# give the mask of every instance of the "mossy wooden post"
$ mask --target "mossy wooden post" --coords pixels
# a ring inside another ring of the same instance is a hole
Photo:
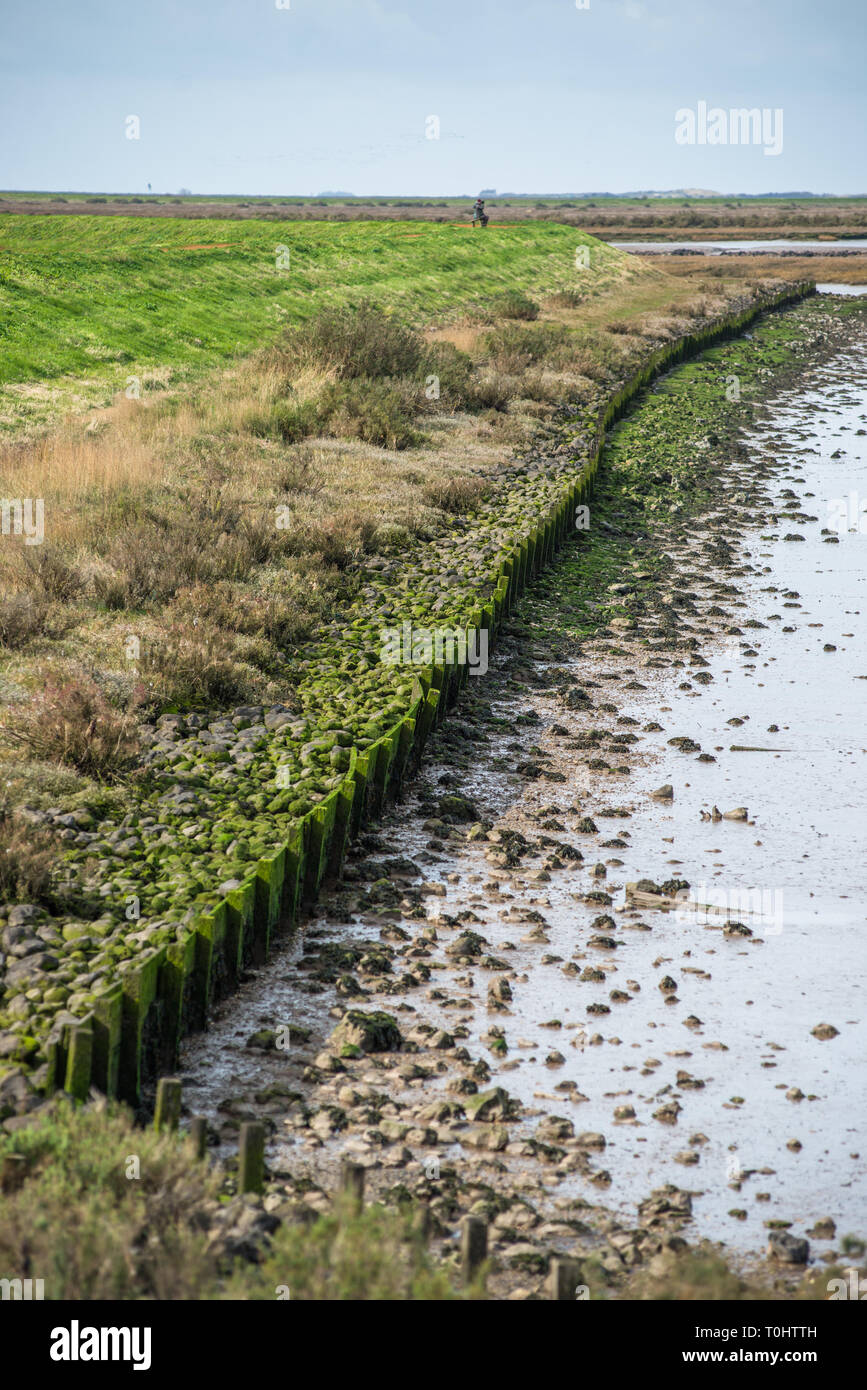
[[[416,722],[415,739],[416,754],[420,756],[436,720],[436,712],[439,701],[439,691],[435,687],[428,690],[424,701],[419,710],[419,714]]]
[[[463,1281],[465,1286],[470,1284],[487,1256],[487,1246],[488,1228],[485,1220],[477,1216],[465,1216],[461,1222],[461,1268]]]
[[[180,1038],[187,1029],[189,1021],[184,1015],[189,982],[193,982],[196,963],[196,931],[191,931],[180,939],[168,944],[165,962],[160,971],[158,991],[163,1007],[163,1026],[158,1055],[158,1067],[168,1072],[176,1066]]]
[[[581,1285],[581,1268],[578,1262],[567,1258],[551,1258],[548,1279],[548,1294],[550,1299],[554,1301],[573,1301],[576,1297],[576,1292]]]
[[[206,914],[198,919],[195,924],[195,948],[191,997],[191,1011],[194,1021],[193,1025],[197,1030],[206,1028],[207,1015],[211,996],[211,980],[214,958],[214,921],[213,914]]]
[[[368,780],[371,762],[371,749],[369,748],[358,753],[354,771],[354,778],[356,786],[352,810],[350,835],[354,838],[361,828],[364,819],[367,802],[367,792]]]
[[[93,1031],[92,1020],[88,1018],[70,1026],[68,1037],[66,1070],[64,1084],[65,1091],[77,1100],[86,1100],[90,1088],[93,1047]]]
[[[364,1166],[344,1159],[341,1172],[341,1188],[347,1200],[356,1212],[360,1212],[363,1206],[365,1177],[365,1171]]]
[[[298,825],[292,832],[285,847],[285,858],[281,910],[284,919],[292,926],[297,923],[300,905],[305,857],[305,831],[303,825]]]
[[[431,680],[431,690],[437,690],[439,697],[435,712],[435,721],[438,727],[445,717],[447,701],[447,676],[445,663],[437,663],[432,667]]]
[[[158,1133],[164,1130],[173,1131],[177,1130],[180,1118],[182,1093],[182,1085],[180,1080],[176,1078],[163,1077],[158,1081],[154,1119],[154,1128]]]
[[[207,1149],[207,1122],[205,1116],[195,1116],[191,1118],[189,1134],[190,1139],[196,1159],[200,1161],[205,1160]]]
[[[323,878],[329,851],[331,836],[335,822],[338,793],[336,789],[322,802],[314,808],[309,817],[309,837],[303,894],[306,900],[312,901],[316,896]]]
[[[331,878],[339,875],[347,849],[353,804],[356,793],[356,783],[351,776],[345,779],[336,792],[336,806],[334,823],[329,850],[326,871]]]
[[[264,1186],[264,1157],[265,1135],[264,1125],[259,1122],[246,1122],[241,1127],[239,1141],[238,1187],[240,1193],[257,1193],[262,1191]]]
[[[243,967],[253,961],[255,949],[254,918],[255,887],[252,880],[247,880],[239,887],[228,892],[225,897],[227,916],[227,931],[231,941],[238,941],[240,961]],[[197,974],[200,970],[203,978],[197,982],[197,993],[202,993],[202,986],[205,986],[203,998],[209,998],[210,964],[210,953],[207,957],[197,962]]]
[[[380,752],[376,769],[376,810],[381,810],[392,786],[393,769],[400,742],[400,723],[394,725],[380,741]]]
[[[416,714],[413,712],[400,723],[396,752],[392,765],[391,776],[392,788],[396,792],[402,784],[409,761],[415,738]]]
[[[94,1084],[108,1097],[117,1096],[122,1026],[122,990],[118,983],[107,989],[105,993],[97,997],[94,1005],[92,1079]]]
[[[270,954],[271,938],[281,919],[282,896],[285,871],[286,852],[284,848],[258,861],[255,876],[257,935],[263,937],[265,959]]]
[[[27,1175],[27,1159],[24,1154],[8,1153],[0,1161],[0,1192],[7,1195],[19,1190],[23,1184]]]
[[[142,1046],[145,1024],[157,993],[159,972],[166,957],[165,948],[160,948],[123,973],[122,1033],[118,1087],[119,1097],[136,1107],[140,1099],[142,1068]]]

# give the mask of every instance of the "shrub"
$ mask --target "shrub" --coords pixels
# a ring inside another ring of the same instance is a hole
[[[142,702],[142,693],[137,691],[127,711],[118,710],[108,702],[95,682],[88,680],[70,680],[60,683],[49,675],[16,726],[1,726],[8,737],[24,745],[37,757],[74,768],[82,774],[103,781],[111,781],[122,775],[134,762],[140,750],[136,713]]]
[[[500,373],[492,372],[484,375],[476,383],[474,389],[474,402],[478,408],[505,411],[510,401],[520,393],[520,385],[516,378]]]
[[[435,374],[439,382],[439,399],[427,402],[432,410],[460,409],[474,403],[474,390],[473,365],[470,356],[448,341],[432,344],[427,350],[422,370],[425,378]]]
[[[547,303],[553,308],[557,308],[570,309],[578,307],[583,301],[584,295],[577,291],[573,290],[564,290],[556,292],[548,297]]]
[[[328,386],[321,399],[320,410],[325,432],[348,438],[358,438],[370,444],[397,450],[419,443],[423,437],[414,427],[414,416],[419,407],[419,387],[410,381],[355,379]]]
[[[494,308],[501,316],[511,319],[530,321],[535,320],[539,317],[539,305],[528,297],[518,291],[511,291],[497,298],[494,302]]]
[[[316,406],[312,401],[294,402],[290,400],[278,400],[266,409],[255,409],[245,416],[242,426],[250,433],[259,437],[278,438],[287,443],[295,443],[318,432],[319,416]]]
[[[15,1191],[5,1192],[0,1210],[0,1265],[5,1273],[32,1271],[44,1280],[47,1300],[186,1299],[215,1295],[216,1259],[208,1253],[201,1215],[206,1202],[216,1210],[217,1181],[205,1164],[192,1162],[188,1144],[178,1136],[134,1128],[122,1107],[77,1109],[63,1099],[53,1104],[50,1113],[12,1136],[0,1134],[0,1166],[7,1152],[23,1157],[23,1180]],[[140,1177],[132,1182],[127,1176],[127,1157],[133,1153],[140,1159]]]
[[[281,461],[274,478],[275,488],[284,493],[304,493],[314,496],[324,489],[325,481],[316,467],[323,462],[323,452],[305,444],[291,457]]]
[[[445,511],[457,514],[463,514],[474,510],[485,493],[486,488],[483,480],[473,477],[468,478],[455,478],[435,481],[427,485],[424,490],[425,499],[432,505],[440,508]]]
[[[312,562],[316,561],[325,566],[332,566],[338,570],[345,570],[371,548],[378,524],[374,518],[360,514],[355,510],[344,509],[323,521],[309,521],[299,524],[293,531],[285,533],[286,553],[296,557],[307,557]]]
[[[31,592],[48,600],[66,604],[72,602],[83,589],[83,580],[77,568],[66,560],[56,549],[42,545],[23,551],[21,562],[27,589]]]
[[[285,369],[291,370],[295,364],[308,363],[323,369],[335,368],[339,379],[397,377],[416,373],[422,363],[423,345],[419,335],[393,315],[387,314],[368,300],[356,308],[340,307],[323,309],[315,317],[289,334],[278,349],[278,359]]]
[[[543,323],[530,328],[516,325],[502,326],[487,333],[485,347],[496,367],[504,371],[516,373],[525,370],[528,366],[547,362],[551,365],[562,365],[569,353],[572,336],[567,326],[559,323]]]
[[[168,601],[184,586],[224,578],[240,579],[269,559],[280,541],[272,520],[265,512],[257,517],[241,516],[238,510],[191,499],[171,523],[159,518],[123,529],[109,547],[108,560],[113,570],[95,575],[94,586],[98,598],[110,608],[139,608]]]
[[[0,601],[0,645],[13,650],[23,649],[31,642],[46,634],[48,619],[48,607],[43,599],[36,600],[28,594],[15,594]]]
[[[185,706],[247,702],[257,695],[258,682],[256,676],[237,662],[230,645],[223,636],[212,628],[188,628],[176,622],[163,638],[143,644],[139,670],[151,694],[162,702]]]
[[[236,1276],[235,1284],[228,1289],[229,1296],[273,1299],[277,1287],[288,1287],[292,1301],[441,1301],[467,1297],[484,1298],[481,1279],[463,1295],[455,1291],[445,1270],[434,1266],[418,1234],[412,1230],[411,1215],[373,1204],[358,1212],[346,1197],[336,1202],[334,1209],[311,1224],[280,1227],[275,1236],[268,1256],[251,1287],[247,1276]]]
[[[53,904],[55,899],[52,889],[52,866],[56,856],[56,848],[48,835],[17,820],[8,804],[0,802],[0,902],[11,903],[21,902]]]

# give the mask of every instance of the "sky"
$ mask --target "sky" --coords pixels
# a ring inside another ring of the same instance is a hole
[[[26,190],[200,193],[314,196],[325,190],[396,196],[466,195],[486,189],[536,193],[702,188],[735,194],[801,190],[865,194],[867,0],[507,0],[71,0],[0,0],[0,188]],[[734,142],[728,112],[739,107],[767,112],[756,141]]]

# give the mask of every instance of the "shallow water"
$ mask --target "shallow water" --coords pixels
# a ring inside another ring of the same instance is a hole
[[[862,285],[847,283],[817,283],[816,288],[818,293],[823,294],[832,294],[857,297],[867,294],[867,285]]]
[[[674,250],[688,250],[700,254],[719,254],[749,251],[760,252],[810,251],[835,253],[849,248],[856,250],[867,247],[867,238],[856,238],[840,240],[800,240],[784,239],[747,240],[675,241],[671,240],[655,241],[613,241],[608,244],[623,250],[643,253],[652,252],[669,253]]]
[[[609,688],[621,715],[663,723],[664,732],[644,737],[630,778],[596,777],[557,751],[566,784],[517,784],[510,742],[559,748],[550,726],[571,719],[551,695],[528,694],[521,705],[537,709],[545,727],[511,730],[483,748],[465,788],[492,814],[520,826],[523,810],[580,800],[585,815],[609,804],[632,808],[629,820],[599,820],[600,836],[560,835],[581,847],[586,860],[534,883],[522,869],[498,876],[484,859],[485,844],[462,844],[424,874],[445,884],[447,897],[431,899],[431,915],[473,909],[495,955],[512,941],[513,997],[508,1016],[488,1014],[482,971],[442,981],[461,1005],[448,1009],[415,991],[409,997],[420,1018],[448,1029],[464,1022],[473,1057],[492,1021],[506,1027],[510,1050],[492,1076],[534,1112],[567,1115],[579,1131],[602,1131],[608,1142],[598,1164],[610,1172],[613,1184],[602,1192],[574,1174],[551,1190],[603,1202],[629,1219],[650,1189],[668,1181],[695,1192],[692,1231],[748,1252],[764,1246],[766,1219],[788,1219],[800,1235],[818,1218],[832,1216],[841,1234],[867,1231],[865,1104],[867,859],[864,854],[867,759],[867,565],[867,460],[867,375],[863,355],[849,354],[814,372],[811,391],[779,400],[747,442],[757,456],[765,450],[790,464],[769,482],[773,494],[792,486],[814,523],[786,521],[739,539],[756,572],[740,581],[747,608],[734,608],[730,622],[754,617],[768,626],[747,631],[757,656],[744,656],[745,637],[703,648],[713,683],[681,690],[691,671],[642,667],[645,650],[574,669],[576,681],[619,675]],[[303,946],[303,933],[221,1008],[209,1033],[187,1041],[182,1059],[191,1107],[212,1117],[228,1092],[245,1094],[286,1076],[286,1059],[243,1049],[249,1032],[287,1018],[314,1027],[310,1060],[334,1023],[335,994],[300,995],[292,968]],[[629,880],[686,877],[698,902],[721,902],[727,914],[628,912],[623,887]],[[605,910],[577,900],[592,887],[591,864],[608,854],[606,889],[616,901],[617,951],[582,950],[593,916]],[[412,793],[382,821],[388,854],[420,859],[430,838]],[[509,920],[508,907],[535,907],[546,919],[546,943],[526,942],[528,927]],[[607,969],[605,985],[582,984],[562,971],[578,947],[583,963]],[[277,1133],[270,1161],[292,1167],[305,1157],[295,1136]],[[586,1004],[633,984],[630,1001],[588,1022]],[[672,735],[688,734],[718,759],[707,765],[666,745]],[[749,823],[702,821],[700,812],[713,806],[749,808]],[[315,918],[336,939],[371,937],[371,926]],[[724,939],[721,928],[727,917],[752,925],[752,939]],[[652,1112],[675,1097],[683,1108],[675,1125],[660,1124]],[[433,760],[424,770],[424,782],[437,787],[450,765]],[[657,986],[665,973],[677,980],[676,1003],[666,1003]],[[675,787],[672,803],[651,800],[647,794],[665,780]],[[837,1027],[838,1037],[819,1042],[810,1031],[822,1021]],[[633,1105],[635,1122],[614,1122],[614,1107]],[[628,846],[605,851],[597,840],[622,835]],[[821,527],[840,526],[839,544],[824,544]],[[680,1069],[705,1084],[698,1090],[677,1083]],[[625,692],[628,668],[647,689]],[[553,1089],[574,1080],[583,1100]],[[701,1161],[684,1167],[675,1156],[691,1150]],[[731,744],[757,745],[768,752],[730,752]],[[501,701],[495,712],[511,718],[515,703]],[[545,1059],[556,1048],[567,1060],[550,1066]],[[791,1086],[813,1099],[785,1099]],[[782,540],[798,530],[802,544]]]

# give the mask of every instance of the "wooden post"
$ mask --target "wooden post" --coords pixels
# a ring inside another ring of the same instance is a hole
[[[263,1124],[256,1122],[248,1122],[241,1125],[239,1149],[238,1184],[240,1193],[262,1192],[264,1184],[264,1154],[265,1132]]]
[[[365,1170],[363,1166],[345,1159],[342,1166],[341,1187],[343,1192],[351,1197],[356,1211],[360,1211],[363,1207],[365,1175]]]
[[[158,1081],[154,1121],[154,1128],[158,1131],[166,1130],[177,1131],[180,1116],[182,1087],[180,1079],[164,1077]]]
[[[27,1161],[24,1155],[13,1153],[5,1155],[0,1166],[0,1191],[7,1194],[17,1191],[23,1184],[26,1172]]]
[[[553,1258],[550,1263],[548,1282],[549,1298],[554,1301],[573,1301],[576,1296],[576,1290],[581,1283],[581,1268],[578,1262],[570,1259],[562,1258]]]
[[[194,1148],[195,1155],[198,1160],[205,1160],[207,1149],[207,1122],[204,1116],[194,1116],[191,1121],[189,1134]]]
[[[418,1202],[413,1221],[413,1227],[420,1240],[425,1246],[429,1244],[432,1222],[431,1212],[428,1202]]]
[[[471,1283],[475,1275],[487,1256],[487,1223],[483,1218],[475,1216],[465,1216],[461,1223],[461,1266],[464,1285]]]

